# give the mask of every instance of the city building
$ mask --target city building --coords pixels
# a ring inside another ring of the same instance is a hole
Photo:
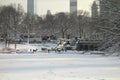
[[[34,13],[34,0],[27,0],[27,13],[33,15]]]
[[[92,5],[92,18],[97,18],[98,16],[98,6],[95,0]]]
[[[77,0],[70,0],[70,13],[72,14],[76,14],[77,16]]]
[[[47,10],[47,15],[52,15],[50,10]]]

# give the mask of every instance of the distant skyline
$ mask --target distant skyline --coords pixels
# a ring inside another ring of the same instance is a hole
[[[60,12],[69,12],[69,6],[70,8],[69,4],[70,6],[69,1],[71,0],[35,0],[35,13],[37,13],[39,15],[45,15],[47,12],[47,10],[50,10],[52,14],[54,14]],[[78,10],[82,10],[80,9],[87,11],[91,13],[91,6],[94,0],[78,0]],[[17,4],[18,4],[18,3],[22,5],[25,12],[27,12],[27,0],[4,0],[0,0],[1,1],[0,4],[1,5],[2,5]]]

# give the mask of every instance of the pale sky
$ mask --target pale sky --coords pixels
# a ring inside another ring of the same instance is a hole
[[[52,14],[54,14],[60,12],[69,12],[69,0],[35,0],[35,13],[37,13],[39,15],[43,15],[47,13],[47,10],[50,10]],[[27,11],[27,0],[0,0],[0,5],[16,4],[20,3],[22,5],[25,12]],[[78,0],[78,10],[82,9],[90,12],[91,10],[91,6],[94,0]]]

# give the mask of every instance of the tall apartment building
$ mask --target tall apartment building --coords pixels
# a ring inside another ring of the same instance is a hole
[[[77,16],[77,0],[70,0],[70,13],[72,14],[76,14]]]
[[[33,15],[34,13],[34,0],[27,0],[27,13]]]
[[[95,0],[92,5],[92,18],[97,18],[99,13],[98,12],[98,5]]]

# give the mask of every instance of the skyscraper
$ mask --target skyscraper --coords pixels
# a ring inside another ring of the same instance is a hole
[[[97,18],[98,16],[98,6],[95,0],[92,5],[92,18]]]
[[[47,15],[52,15],[50,10],[47,10]]]
[[[34,0],[27,0],[27,13],[33,15],[34,13]]]
[[[70,0],[70,13],[72,14],[76,14],[77,16],[77,0]]]

